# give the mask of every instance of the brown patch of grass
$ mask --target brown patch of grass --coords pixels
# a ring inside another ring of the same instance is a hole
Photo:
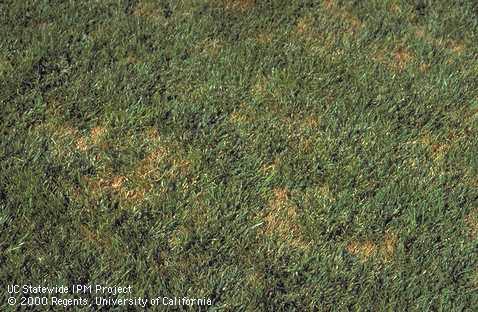
[[[268,83],[268,79],[267,81],[266,77],[259,77],[252,88],[252,94],[257,97],[265,97],[268,93],[267,89]]]
[[[157,6],[153,1],[140,1],[135,7],[133,13],[134,16],[152,18],[162,18],[163,16],[162,10],[159,8]]]
[[[414,57],[413,55],[408,49],[404,48],[399,48],[394,54],[394,60],[395,62],[393,66],[397,69],[401,71],[407,66],[407,64],[411,62]]]
[[[380,244],[380,251],[384,260],[388,261],[392,259],[395,254],[397,246],[398,238],[396,234],[391,232],[387,232],[384,237],[382,242]]]
[[[468,214],[465,218],[465,224],[467,225],[471,239],[478,239],[478,209],[474,209],[473,211]]]
[[[149,190],[149,187],[136,187],[135,189],[129,190],[124,193],[124,199],[131,201],[138,202],[142,202],[144,199],[146,195]]]
[[[419,71],[422,73],[427,73],[429,70],[431,66],[430,64],[425,63],[421,63],[419,66]]]
[[[111,187],[116,190],[121,189],[123,185],[126,180],[126,177],[122,176],[116,176],[111,179]]]
[[[395,51],[391,52],[390,50],[386,48],[382,49],[380,48],[374,53],[372,57],[375,61],[383,64],[390,70],[401,72],[413,61],[415,57],[413,53],[405,47],[398,47]]]
[[[86,144],[86,139],[82,137],[80,137],[76,142],[76,148],[81,151],[85,151],[88,150],[89,147],[87,143]]]
[[[272,198],[269,202],[268,208],[263,217],[265,224],[263,231],[264,234],[270,237],[275,237],[295,248],[304,249],[308,249],[310,246],[310,242],[305,241],[303,238],[301,229],[299,223],[299,219],[296,206],[289,200],[289,192],[285,189],[276,189],[272,192],[274,193]]]
[[[78,136],[79,132],[77,129],[68,125],[54,125],[55,128],[53,134],[56,138],[63,139],[73,140]]]
[[[257,1],[253,0],[223,0],[224,5],[226,9],[231,10],[236,10],[242,12],[244,12],[254,7]]]
[[[232,124],[237,126],[241,126],[252,123],[255,120],[256,114],[251,106],[244,102],[242,102],[229,116],[228,121]]]
[[[99,144],[104,136],[106,132],[106,128],[99,126],[92,128],[88,136],[83,137],[77,136],[76,139],[76,148],[81,151],[83,151],[83,152],[88,150],[94,146]]]
[[[270,44],[272,41],[273,40],[273,36],[271,32],[261,32],[263,33],[259,33],[256,38],[257,42],[258,42],[261,44]]]
[[[258,271],[254,271],[248,274],[245,281],[248,286],[249,289],[264,289],[266,285],[265,273]]]
[[[353,241],[349,243],[346,247],[347,252],[355,256],[358,256],[361,260],[363,262],[367,261],[370,257],[376,253],[378,248],[376,244],[369,240],[364,240],[366,241]]]
[[[84,240],[96,246],[98,246],[102,248],[107,247],[111,247],[111,240],[110,235],[101,235],[96,231],[92,231],[89,227],[85,225],[81,225],[80,228],[80,232]]]
[[[144,137],[150,142],[155,142],[160,140],[161,139],[160,135],[158,131],[155,127],[150,127],[144,131]]]
[[[297,149],[301,152],[306,152],[310,151],[313,146],[314,141],[318,133],[318,128],[320,124],[320,118],[315,115],[310,115],[306,117],[300,116],[287,116],[282,119],[282,124],[286,126],[288,134],[289,147],[293,150],[297,150]],[[277,115],[281,113],[279,109],[275,114]]]
[[[463,42],[459,41],[450,40],[447,46],[453,53],[460,54],[464,52],[466,48],[465,44]]]
[[[206,39],[199,44],[197,49],[201,54],[206,55],[212,57],[216,57],[220,54],[222,47],[223,49],[223,44],[220,40],[216,39]]]
[[[147,155],[138,165],[135,171],[134,170],[134,175],[139,177],[142,179],[146,179],[151,178],[158,166],[161,161],[165,160],[169,152],[164,148],[159,147],[161,148],[157,148]]]
[[[323,2],[324,6],[327,10],[331,17],[344,21],[348,26],[345,31],[349,33],[354,33],[360,29],[363,25],[359,18],[351,13],[346,9],[338,5],[335,0],[327,0]]]
[[[123,65],[136,64],[140,62],[140,58],[139,60],[138,57],[132,53],[128,53],[127,56],[121,59],[121,62]]]
[[[12,69],[12,67],[9,61],[6,57],[1,57],[0,55],[0,75],[4,75],[2,74],[6,73]]]
[[[90,132],[90,136],[94,144],[97,144],[99,140],[103,137],[106,132],[106,129],[103,127],[98,126],[93,128],[92,128]]]
[[[313,115],[309,115],[304,119],[303,120],[301,124],[303,128],[310,129],[314,129],[318,127],[320,123],[320,118],[317,116]]]
[[[317,193],[322,197],[330,200],[334,200],[334,196],[333,195],[328,184],[326,184],[319,186],[317,189]]]
[[[452,53],[459,54],[463,53],[466,49],[466,45],[463,41],[453,40],[448,40],[441,38],[435,38],[428,34],[424,28],[418,28],[415,32],[416,36],[435,48],[446,49],[452,52]]]
[[[449,143],[439,142],[435,139],[428,133],[424,133],[418,140],[413,142],[414,143],[418,143],[425,147],[429,150],[434,161],[438,161],[443,160],[443,159],[448,151],[451,147]]]
[[[399,4],[397,3],[391,3],[388,8],[390,12],[394,14],[398,14],[402,12],[402,10]]]
[[[299,19],[296,26],[296,32],[299,34],[305,35],[309,35],[313,33],[313,26],[314,20],[312,17],[308,16],[304,16]]]
[[[390,261],[393,257],[396,251],[397,244],[398,238],[396,234],[389,232],[387,232],[384,236],[382,241],[378,242],[375,242],[371,240],[355,241],[350,242],[346,247],[347,252],[355,256],[359,257],[362,262],[369,260],[372,256],[379,255],[383,261]]]
[[[323,0],[323,5],[324,3],[325,8],[330,9],[334,8],[336,5],[335,0]]]
[[[247,116],[238,111],[235,111],[231,113],[229,117],[229,121],[234,124],[242,124],[247,120]]]
[[[276,171],[277,168],[279,164],[279,160],[276,158],[272,160],[272,161],[265,164],[260,168],[260,171],[267,174],[268,173]]]

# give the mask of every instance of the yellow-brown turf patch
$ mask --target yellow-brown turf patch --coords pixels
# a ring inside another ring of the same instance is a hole
[[[154,1],[145,1],[143,0],[138,3],[135,7],[133,13],[134,16],[153,18],[163,18],[164,16],[161,9],[160,9]]]
[[[203,41],[198,45],[197,49],[201,54],[206,55],[212,57],[216,57],[220,54],[222,47],[223,49],[223,44],[220,40],[216,39],[207,39]]]
[[[122,176],[116,176],[111,179],[111,187],[116,190],[117,190],[121,189],[123,185],[126,180],[126,177]]]
[[[453,53],[460,54],[464,52],[466,48],[465,44],[463,42],[451,40],[448,44],[447,46]]]
[[[256,2],[256,0],[223,0],[223,3],[226,9],[231,10],[235,10],[243,12],[249,10],[255,6]]]
[[[245,282],[248,287],[245,288],[249,289],[264,289],[266,285],[265,273],[258,271],[254,271],[247,274],[245,281]]]
[[[304,16],[299,19],[296,26],[296,31],[298,34],[305,35],[309,35],[313,34],[313,26],[314,20],[312,17],[308,16]]]
[[[12,67],[10,63],[7,58],[1,57],[0,58],[0,75],[4,75],[2,74],[6,73],[12,69]]]
[[[289,199],[289,192],[285,189],[274,189],[272,198],[270,199],[268,207],[263,217],[265,224],[263,230],[263,234],[270,237],[275,237],[289,245],[295,248],[302,249],[308,249],[310,246],[310,242],[305,241],[303,237],[299,222],[299,217],[297,212],[297,208]]]
[[[263,33],[259,33],[256,38],[257,42],[261,44],[269,44],[272,42],[273,38],[273,36],[271,32],[261,32]]]
[[[387,232],[384,237],[382,242],[380,242],[380,251],[382,256],[384,260],[388,261],[392,259],[396,252],[397,247],[398,237],[395,233],[389,232]]]
[[[257,97],[263,97],[267,96],[268,92],[267,88],[268,86],[268,80],[265,78],[267,77],[258,77],[253,87],[252,88],[252,94]]]
[[[169,151],[164,148],[157,148],[150,153],[140,162],[133,174],[143,179],[149,178],[153,176],[159,164],[164,160],[165,160],[169,152]]]
[[[80,228],[80,232],[84,240],[93,245],[96,247],[104,248],[105,247],[111,247],[111,236],[109,235],[100,235],[98,231],[92,231],[89,227],[85,225],[81,225]]]
[[[81,137],[77,139],[76,144],[76,148],[81,151],[85,151],[88,150],[89,147],[87,143],[85,138]]]
[[[421,63],[419,66],[419,71],[422,73],[427,73],[429,70],[431,66],[430,64],[425,63]]]
[[[456,40],[452,40],[440,38],[435,38],[428,34],[424,28],[417,28],[415,32],[416,36],[435,48],[447,50],[455,54],[462,54],[466,49],[466,44],[462,41]]]
[[[346,246],[346,250],[351,254],[359,257],[363,262],[367,260],[373,255],[377,252],[378,247],[375,243],[369,240],[364,240],[366,241],[354,241],[350,243]]]
[[[478,209],[474,209],[473,211],[468,214],[465,218],[465,223],[468,227],[469,232],[471,239],[478,239]]]
[[[414,56],[413,55],[408,49],[404,48],[399,48],[394,54],[394,62],[393,67],[401,71],[406,67],[408,63],[409,63],[413,60]]]
[[[387,67],[391,71],[401,72],[416,58],[412,51],[404,47],[399,47],[393,50],[386,48],[378,48],[376,52],[371,56],[375,61],[380,63]]]
[[[77,136],[76,143],[76,148],[81,151],[86,151],[93,147],[94,146],[96,146],[101,143],[101,142],[103,138],[106,133],[106,128],[99,126],[95,126],[97,127],[92,128],[90,132],[87,136],[83,137]]]
[[[434,161],[438,161],[443,160],[447,153],[451,147],[450,144],[444,142],[440,142],[437,140],[431,137],[430,133],[425,133],[420,137],[418,141],[414,141],[420,144],[425,147],[430,151],[430,154]],[[451,138],[453,138],[450,133]]]
[[[324,0],[324,6],[327,10],[329,14],[332,18],[342,20],[348,25],[345,31],[349,33],[354,33],[363,27],[362,23],[358,17],[354,15],[344,8],[339,6],[335,0]]]
[[[367,261],[372,257],[376,255],[380,256],[381,259],[385,261],[390,261],[393,257],[396,251],[397,245],[397,235],[388,231],[380,242],[375,242],[371,240],[353,241],[349,243],[346,247],[347,252],[359,258],[363,262]]]

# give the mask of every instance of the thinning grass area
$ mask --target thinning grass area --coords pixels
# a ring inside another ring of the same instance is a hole
[[[131,285],[135,296],[210,298],[217,310],[231,311],[384,310],[430,310],[461,311],[478,306],[477,234],[478,230],[478,7],[474,1],[279,1],[244,0],[158,1],[7,1],[0,2],[0,280],[4,290],[7,284],[71,285],[76,284]],[[4,291],[0,305],[10,296]]]

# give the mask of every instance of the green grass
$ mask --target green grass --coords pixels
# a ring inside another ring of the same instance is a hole
[[[478,306],[478,7],[474,0],[272,1],[253,0],[167,1],[6,1],[0,3],[0,279],[2,310],[15,309],[7,305],[6,284],[65,285],[81,284],[131,285],[134,296],[211,298],[216,311],[398,310],[427,311],[471,311]]]

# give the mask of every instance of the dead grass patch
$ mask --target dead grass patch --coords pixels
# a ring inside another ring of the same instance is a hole
[[[310,242],[305,241],[303,237],[299,222],[299,217],[297,211],[297,207],[289,200],[289,190],[281,188],[273,190],[273,195],[269,202],[267,209],[263,217],[265,224],[263,230],[263,234],[270,237],[276,237],[282,241],[295,248],[302,249],[308,249],[310,246]]]
[[[265,164],[260,168],[260,171],[263,173],[268,174],[276,171],[278,166],[280,162],[278,158],[276,158],[272,160],[272,161]]]
[[[388,48],[382,49],[378,49],[378,51],[374,53],[372,57],[375,61],[380,63],[386,66],[390,70],[398,72],[402,72],[415,58],[415,55],[411,51],[404,47],[398,47],[395,51],[391,52]]]
[[[252,88],[252,94],[256,97],[266,97],[268,94],[268,85],[269,83],[267,78],[263,76],[259,77],[258,77],[255,83]]]
[[[452,40],[450,40],[447,45],[448,49],[450,49],[453,53],[458,54],[460,54],[464,52],[466,48],[464,42]]]
[[[392,2],[388,7],[389,12],[391,12],[393,14],[400,14],[402,11],[402,9],[398,3],[394,2]]]
[[[343,31],[350,33],[354,33],[361,29],[363,25],[359,18],[353,14],[345,8],[339,6],[335,0],[327,0],[323,2],[323,3],[329,14],[329,15],[335,19],[341,20],[347,24],[347,28]]]
[[[439,142],[435,139],[428,133],[425,133],[420,137],[418,141],[414,142],[420,144],[429,150],[432,157],[435,162],[442,160],[443,160],[446,155],[446,153],[450,150],[451,146],[449,143],[441,142]]]
[[[465,218],[465,224],[467,225],[471,239],[478,239],[478,209],[474,209],[473,211],[468,214]]]
[[[199,44],[197,48],[198,52],[204,55],[211,57],[217,57],[220,53],[223,47],[223,43],[218,39],[214,38],[212,39],[207,39],[203,41]]]
[[[261,32],[263,33],[259,33],[256,38],[256,41],[261,44],[269,44],[272,42],[273,38],[273,36],[271,32]]]
[[[425,73],[427,73],[431,67],[431,65],[426,63],[421,63],[419,66],[419,71],[424,74]]]
[[[314,27],[313,29],[314,19],[310,16],[304,16],[299,19],[296,26],[296,32],[299,34],[303,35],[307,35],[309,36],[314,33]]]
[[[229,10],[233,10],[242,12],[242,13],[247,11],[251,9],[255,6],[256,2],[256,0],[222,0],[224,7]]]
[[[76,144],[76,148],[81,151],[85,151],[88,150],[89,146],[87,143],[86,139],[82,137],[81,137],[77,139]]]
[[[395,233],[387,232],[384,236],[381,241],[376,242],[371,240],[353,241],[349,243],[346,247],[347,252],[353,255],[358,257],[362,262],[368,261],[371,257],[378,256],[384,261],[390,261],[393,257],[396,251],[398,238]]]
[[[76,148],[81,151],[86,151],[90,149],[94,146],[99,145],[104,137],[107,131],[106,128],[99,126],[95,126],[97,127],[92,128],[87,136],[81,137],[83,136],[76,136]]]
[[[158,168],[158,164],[167,158],[168,152],[165,148],[159,147],[147,155],[138,165],[134,172],[134,175],[139,177],[142,179],[147,179],[151,177],[155,172]]]
[[[416,36],[435,48],[441,49],[445,49],[455,54],[462,54],[466,49],[466,45],[463,41],[457,40],[438,38],[433,37],[429,34],[427,32],[423,27],[416,29],[415,34]]]
[[[395,233],[389,232],[387,232],[380,243],[380,251],[382,256],[385,261],[388,261],[392,259],[396,252],[397,247],[398,237]]]
[[[407,49],[402,47],[397,50],[394,54],[394,62],[393,67],[398,70],[400,71],[404,70],[407,65],[412,61],[414,57],[412,53]]]
[[[2,76],[5,72],[6,73],[12,69],[12,67],[8,59],[0,56],[0,73]]]
[[[265,274],[262,272],[258,271],[254,271],[250,273],[246,277],[245,281],[248,286],[249,289],[264,289],[266,284]]]
[[[105,248],[111,247],[111,236],[109,235],[101,235],[98,231],[94,231],[89,228],[89,227],[85,225],[81,225],[80,228],[80,232],[84,240],[85,240],[89,243],[95,246],[99,246],[101,248]]]
[[[158,8],[156,4],[154,2],[150,1],[140,1],[135,7],[133,13],[134,16],[145,17],[155,18],[159,18],[163,17],[163,14],[160,8]]]
[[[369,240],[364,240],[366,241],[354,241],[349,243],[346,247],[347,252],[351,254],[360,258],[362,262],[366,261],[377,252],[378,247],[375,243]]]
[[[333,201],[335,198],[331,190],[330,191],[330,186],[327,184],[323,184],[323,185],[318,186],[316,190],[319,196],[328,200]]]

